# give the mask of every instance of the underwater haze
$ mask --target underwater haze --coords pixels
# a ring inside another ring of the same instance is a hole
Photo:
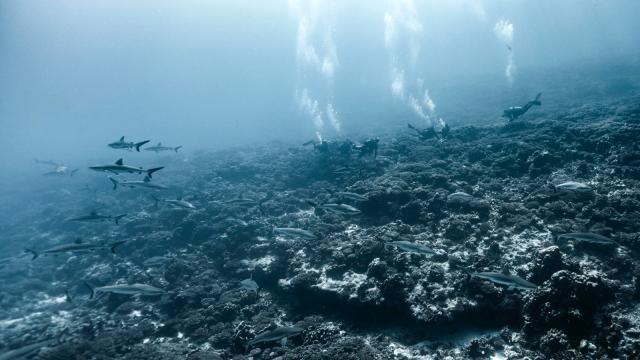
[[[640,357],[640,81],[640,1],[633,0],[139,0],[0,0],[0,360],[14,359],[493,359],[631,359]]]
[[[2,122],[2,166],[20,167],[45,154],[68,161],[105,153],[104,140],[115,140],[123,135],[190,144],[188,148],[219,148],[272,140],[309,138],[317,131],[327,138],[403,122],[385,114],[403,114],[405,100],[394,99],[391,82],[398,77],[420,102],[426,89],[444,120],[455,122],[457,110],[490,90],[522,95],[536,92],[527,81],[517,81],[530,72],[592,62],[600,64],[638,56],[640,25],[636,19],[640,6],[636,1],[465,1],[214,1],[3,1],[0,5],[0,111]],[[451,87],[476,86],[474,94],[458,95]],[[510,61],[514,64],[510,80],[503,76]],[[485,116],[477,121],[490,122],[496,119]],[[339,130],[331,122],[332,116],[340,123]],[[513,59],[509,59],[507,45],[513,49]],[[325,126],[317,126],[319,114]]]

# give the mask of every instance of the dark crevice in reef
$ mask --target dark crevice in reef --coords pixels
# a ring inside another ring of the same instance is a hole
[[[335,297],[334,293],[325,293],[314,291],[302,291],[294,294],[286,294],[279,292],[276,299],[287,311],[288,315],[295,319],[301,319],[308,316],[320,315],[325,319],[342,323],[353,332],[365,335],[377,336],[382,334],[388,336],[402,344],[409,345],[427,341],[433,341],[454,342],[458,337],[463,337],[467,334],[479,334],[495,332],[506,327],[515,329],[522,324],[521,318],[506,316],[500,317],[490,313],[476,312],[457,315],[445,322],[426,323],[418,320],[411,313],[407,306],[380,306],[346,301]]]

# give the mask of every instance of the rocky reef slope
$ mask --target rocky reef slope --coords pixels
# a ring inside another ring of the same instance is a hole
[[[105,251],[9,259],[1,265],[0,348],[13,349],[63,334],[60,342],[39,350],[42,359],[402,359],[551,358],[557,359],[636,358],[640,356],[640,157],[640,99],[636,97],[602,104],[596,103],[547,114],[543,108],[519,121],[495,126],[453,128],[448,139],[421,141],[407,133],[381,134],[378,158],[318,153],[310,148],[283,144],[195,154],[185,159],[162,158],[167,168],[153,177],[173,187],[156,205],[148,193],[133,189],[112,191],[105,177],[83,175],[70,190],[55,185],[2,224],[5,255],[19,254],[23,247],[43,249],[81,237],[86,241],[108,243],[127,239],[115,254]],[[102,295],[89,300],[84,280],[96,286],[120,283],[145,283],[167,291],[161,296]],[[112,214],[128,213],[121,223],[79,224],[64,221],[70,216],[95,207]],[[472,274],[483,272],[513,274],[536,285],[535,289],[520,289],[491,282]],[[303,329],[282,341],[250,342],[256,335],[279,326]],[[558,236],[569,233],[592,233],[606,236],[611,242],[584,241]],[[333,213],[324,205],[345,202],[361,211],[357,214]],[[272,228],[302,228],[314,234],[315,238],[281,235]],[[179,195],[195,205],[195,209],[176,208],[165,201]],[[394,244],[399,241],[422,245],[432,251],[408,251]],[[573,181],[588,186],[584,189],[566,189],[557,185]]]

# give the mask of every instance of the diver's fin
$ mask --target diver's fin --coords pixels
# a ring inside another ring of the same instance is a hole
[[[116,190],[117,189],[118,181],[112,177],[109,177],[109,179],[113,184],[113,190]]]
[[[164,169],[164,165],[163,167],[152,168],[152,169],[147,170],[147,176],[150,178],[152,178],[152,175],[153,173],[162,169]]]
[[[135,144],[136,151],[140,152],[140,147],[145,144],[149,142],[151,140],[145,140],[147,141],[143,141]]]
[[[123,159],[121,158],[117,160],[115,164],[118,165],[123,165]]]

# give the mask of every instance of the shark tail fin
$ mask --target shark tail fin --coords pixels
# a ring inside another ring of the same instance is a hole
[[[126,216],[128,214],[123,214],[116,216],[114,219],[114,220],[116,224],[117,225],[118,225],[120,220]]]
[[[180,149],[184,146],[180,145],[182,146],[178,146],[174,148],[174,151],[177,153],[179,149]]]
[[[541,93],[538,93],[535,98],[532,102],[533,106],[534,105],[540,106],[541,105],[540,96],[541,98]]]
[[[140,147],[145,144],[146,144],[151,141],[149,140],[145,140],[147,141],[143,141],[135,144],[136,151],[138,152],[140,151]]]
[[[109,179],[113,184],[113,190],[116,190],[118,185],[118,181],[112,177],[109,177]]]
[[[89,299],[93,299],[95,296],[95,287],[86,281],[83,281],[84,285],[90,290],[90,294]]]
[[[111,244],[110,249],[110,251],[114,254],[116,254],[116,248],[123,244],[127,242],[126,240],[121,240],[123,241],[118,241]]]
[[[67,286],[65,290],[65,301],[68,303],[73,303],[73,299],[69,291],[69,287]]]
[[[39,253],[31,249],[25,248],[25,252],[32,254],[32,256],[31,260],[34,260],[39,257]]]
[[[152,168],[152,169],[147,170],[147,176],[150,178],[152,178],[152,175],[153,173],[162,169],[164,169],[164,165],[163,167]]]

